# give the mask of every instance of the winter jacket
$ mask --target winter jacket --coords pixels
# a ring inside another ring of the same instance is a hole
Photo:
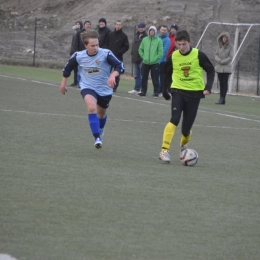
[[[99,47],[103,48],[107,48],[107,43],[108,37],[111,32],[111,30],[107,27],[106,26],[101,28],[99,26],[97,30],[99,34]]]
[[[111,32],[108,37],[107,44],[107,48],[112,51],[117,58],[121,61],[123,61],[123,54],[128,51],[129,47],[129,43],[127,35],[120,29],[121,30]]]
[[[156,27],[155,26],[151,26],[148,31],[148,36],[144,37],[142,41],[138,50],[139,54],[143,60],[143,63],[149,65],[159,63],[159,61],[163,56],[163,44],[161,39],[156,35],[157,31]],[[150,35],[149,37],[149,32],[152,28],[155,32],[155,36],[151,37]]]
[[[233,56],[233,46],[230,41],[230,36],[228,32],[222,32],[217,38],[217,48],[215,54],[215,62],[216,60],[215,71],[218,73],[232,73],[232,67],[231,63]],[[227,40],[224,44],[222,41],[222,37],[225,36],[227,37]]]
[[[173,52],[176,48],[175,39],[175,35],[171,34],[169,34],[170,44],[170,45],[167,55],[166,60],[171,56]]]
[[[79,21],[75,22],[80,24],[80,28],[77,28],[76,30],[76,34],[75,32],[72,38],[70,53],[71,56],[74,52],[81,50],[78,47],[79,43],[78,45],[78,33],[82,30],[83,26],[83,25],[82,21]]]
[[[171,42],[170,43],[169,34],[167,33],[164,35],[158,34],[158,37],[162,40],[163,46],[163,57],[159,60],[159,64],[160,63],[166,62],[167,54],[169,50]]]
[[[133,64],[140,64],[142,61],[142,59],[139,54],[138,50],[140,46],[142,39],[147,36],[147,33],[144,31],[142,35],[138,31],[135,35],[132,45],[131,53],[132,59],[133,60],[131,60]]]

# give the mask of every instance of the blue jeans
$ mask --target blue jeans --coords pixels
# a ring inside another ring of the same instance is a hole
[[[139,64],[133,64],[133,74],[135,81],[135,85],[134,90],[139,91],[140,91],[141,88],[142,78],[141,72],[142,62]]]

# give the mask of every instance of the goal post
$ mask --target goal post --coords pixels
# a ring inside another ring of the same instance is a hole
[[[207,55],[209,52],[212,62],[214,61],[214,57],[215,51],[217,47],[217,42],[216,40],[219,34],[223,32],[229,32],[234,49],[233,59],[231,63],[232,65],[232,73],[230,77],[230,82],[228,92],[231,93],[233,89],[235,72],[235,69],[238,63],[245,52],[250,53],[246,58],[249,62],[257,59],[260,55],[259,51],[257,38],[260,38],[260,24],[240,23],[227,23],[215,22],[211,22],[207,24],[196,45],[196,48],[201,48],[206,49]],[[247,51],[248,46],[252,46],[249,48],[255,51]],[[243,67],[246,67],[244,59],[243,60]],[[259,77],[257,84],[259,89]],[[257,64],[259,67],[260,57]],[[245,74],[242,73],[243,77]]]

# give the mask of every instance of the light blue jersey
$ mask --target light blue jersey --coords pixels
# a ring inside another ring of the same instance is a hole
[[[74,53],[65,67],[63,71],[63,76],[68,77],[76,64],[78,64],[78,84],[81,89],[91,89],[95,91],[98,95],[103,96],[112,95],[113,91],[114,90],[107,85],[107,81],[109,77],[112,70],[113,69],[119,72],[119,74],[124,73],[124,66],[122,62],[118,60],[110,50],[99,48],[97,54],[93,56],[88,55],[86,50]]]

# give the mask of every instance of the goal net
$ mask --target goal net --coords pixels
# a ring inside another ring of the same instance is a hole
[[[260,24],[246,24],[244,23],[240,24],[230,23],[210,22],[205,28],[195,47],[198,48],[207,54],[214,66],[215,65],[215,61],[214,57],[217,46],[217,38],[220,33],[225,32],[229,32],[234,49],[234,53],[232,61],[233,72],[229,79],[229,86],[228,93],[237,92],[260,95],[259,86],[260,62]],[[218,83],[216,78],[214,88],[218,93]]]

